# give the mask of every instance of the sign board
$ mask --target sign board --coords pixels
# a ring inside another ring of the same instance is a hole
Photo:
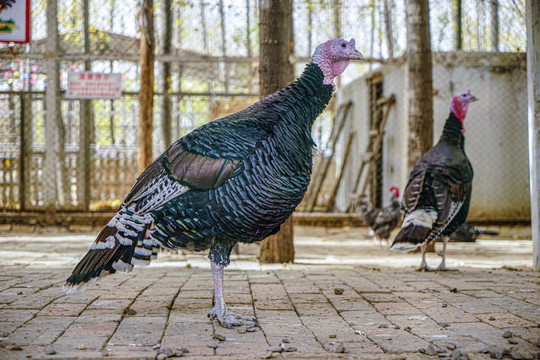
[[[68,77],[67,90],[64,98],[71,99],[107,99],[120,98],[122,93],[122,81],[120,73],[105,73],[83,72],[69,72]]]
[[[28,43],[30,40],[30,0],[0,0],[0,42]]]

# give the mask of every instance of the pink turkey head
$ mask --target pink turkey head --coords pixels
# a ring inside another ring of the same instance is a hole
[[[452,99],[450,105],[450,109],[453,114],[461,121],[462,129],[463,134],[465,130],[463,122],[467,114],[468,108],[470,103],[479,100],[469,92],[471,91],[469,90],[456,95]]]
[[[354,38],[349,41],[342,39],[333,39],[320,44],[316,49],[312,57],[312,62],[319,66],[324,75],[323,84],[332,85],[334,90],[335,90],[334,78],[342,73],[347,67],[351,60],[364,60],[363,56],[355,47],[355,42]]]
[[[396,186],[392,186],[390,189],[390,190],[393,194],[393,196],[397,199],[399,199],[400,193],[400,191],[398,187]]]

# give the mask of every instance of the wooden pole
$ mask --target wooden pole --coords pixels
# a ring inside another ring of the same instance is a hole
[[[92,100],[80,100],[80,113],[79,136],[79,146],[78,181],[78,198],[79,206],[85,211],[89,211],[91,178],[91,161],[90,146],[93,127],[92,104]],[[83,0],[83,38],[84,54],[90,54],[90,32],[89,9],[89,0]],[[83,64],[85,71],[91,71],[91,61],[87,60]]]
[[[47,83],[45,98],[46,115],[45,118],[45,157],[43,165],[44,191],[44,204],[46,209],[49,214],[55,211],[55,207],[57,203],[57,167],[59,162],[58,155],[58,130],[59,104],[59,63],[57,59],[58,49],[58,17],[57,0],[47,0],[47,27],[46,50],[46,61]],[[49,223],[51,219],[45,219],[45,223]]]
[[[533,269],[540,272],[540,216],[539,212],[540,206],[540,143],[539,145],[540,137],[540,3],[535,0],[527,0],[526,4],[527,10],[527,64],[528,108],[529,146],[530,189],[531,211],[531,228],[533,244]]]
[[[343,161],[339,174],[338,179],[337,179],[328,202],[326,211],[330,212],[334,209],[335,202],[340,185],[346,169],[348,165],[352,144],[354,139],[356,135],[356,132],[350,133],[344,156]]]
[[[140,31],[141,35],[140,42],[140,54],[141,82],[139,96],[139,115],[138,138],[138,174],[142,173],[147,166],[149,166],[153,159],[152,153],[153,111],[154,79],[154,60],[155,56],[154,51],[155,47],[154,34],[153,5],[153,0],[143,0],[141,10],[139,16]]]
[[[292,65],[289,60],[291,42],[292,22],[292,0],[277,1],[267,0],[259,0],[260,24],[260,63],[259,67],[260,81],[260,92],[261,98],[282,88],[291,81]],[[294,261],[293,231],[292,215],[281,227],[280,231],[261,242],[260,251],[260,261],[267,263],[281,263]]]
[[[462,50],[462,0],[453,0],[454,20],[454,44],[455,50]]]
[[[491,50],[495,52],[499,52],[499,29],[498,6],[498,0],[489,0],[490,7],[491,23],[490,29],[491,27]]]
[[[171,70],[169,62],[162,62],[161,86],[163,97],[161,105],[162,126],[163,142],[166,149],[172,142],[171,125],[171,99],[169,94],[171,91]],[[163,20],[163,31],[162,35],[163,47],[162,45],[164,55],[168,55],[171,53],[172,41],[172,25],[173,21],[172,16],[172,0],[163,0],[162,6]]]

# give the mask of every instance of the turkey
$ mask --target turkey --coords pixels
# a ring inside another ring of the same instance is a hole
[[[311,136],[312,123],[326,107],[335,89],[334,78],[343,72],[351,60],[363,60],[362,54],[356,49],[354,40],[333,39],[319,45],[301,76],[294,82],[241,111],[203,125],[175,142],[140,175],[115,215],[99,234],[87,253],[78,264],[64,286],[64,291],[70,293],[96,280],[101,275],[118,271],[131,271],[134,266],[145,266],[155,259],[159,248],[201,250],[208,250],[214,284],[214,306],[207,316],[217,319],[224,328],[252,323],[256,320],[228,312],[223,294],[223,271],[230,261],[230,253],[237,242],[250,243],[260,241],[279,230],[280,226],[291,214],[302,199],[310,181],[314,143]]]
[[[487,230],[483,227],[473,226],[469,222],[465,222],[449,236],[449,242],[475,242],[478,237],[482,235],[490,235],[495,236],[499,234],[498,232],[494,231]]]
[[[359,207],[360,216],[369,227],[370,229],[370,236],[372,236],[373,240],[381,244],[384,239],[388,247],[388,240],[393,229],[398,225],[401,218],[401,214],[399,198],[399,188],[395,186],[390,187],[391,197],[391,203],[389,206],[382,208],[371,208],[371,204],[365,199],[361,200]]]
[[[390,250],[411,251],[421,247],[422,261],[419,270],[429,270],[425,257],[426,247],[428,243],[443,235],[442,261],[436,270],[446,270],[446,247],[449,235],[465,222],[469,209],[473,176],[473,170],[464,150],[464,122],[470,102],[478,100],[468,91],[454,96],[450,103],[450,113],[445,123],[443,131],[438,143],[418,160],[413,169],[403,195],[401,206],[405,213],[401,229],[394,240]]]

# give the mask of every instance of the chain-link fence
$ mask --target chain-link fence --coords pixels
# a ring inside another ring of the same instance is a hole
[[[139,74],[139,1],[105,1],[74,0],[68,1],[34,0],[31,6],[31,42],[27,44],[0,44],[0,209],[17,210],[38,210],[53,206],[57,210],[88,210],[111,209],[118,206],[137,176],[136,166]],[[239,110],[255,101],[258,94],[258,0],[162,0],[154,2],[156,49],[153,146],[154,156],[162,152],[170,143],[194,128],[214,118]],[[299,0],[293,2],[294,46],[297,73],[301,72],[315,46],[328,39],[336,37],[355,38],[358,47],[370,61],[362,64],[352,64],[339,80],[338,86],[342,87],[359,77],[384,68],[383,64],[401,64],[406,47],[405,5],[401,0],[337,0],[331,1]],[[501,51],[506,52],[524,51],[526,42],[524,0],[435,0],[430,2],[431,41],[434,52],[460,50],[471,52]],[[120,99],[70,100],[65,98],[68,71],[109,72],[122,73],[123,92]],[[316,123],[313,135],[319,146],[318,159],[331,155],[334,107],[330,108]],[[384,83],[384,94],[397,93],[391,88],[402,86],[401,79],[392,84],[390,77]],[[328,182],[339,174],[341,160],[337,159]],[[500,82],[505,94],[520,84]],[[502,137],[509,125],[505,123],[494,130]],[[519,112],[509,123],[524,122]],[[50,10],[57,3],[57,17],[51,19]],[[384,156],[405,157],[403,153],[392,154],[387,151]],[[495,99],[485,99],[495,106],[500,103]],[[54,44],[54,33],[58,29],[58,43]],[[509,65],[503,69],[513,69],[522,65]],[[58,93],[54,87],[56,77],[59,85]],[[377,106],[375,97],[368,105]],[[333,189],[331,183],[324,192]]]

